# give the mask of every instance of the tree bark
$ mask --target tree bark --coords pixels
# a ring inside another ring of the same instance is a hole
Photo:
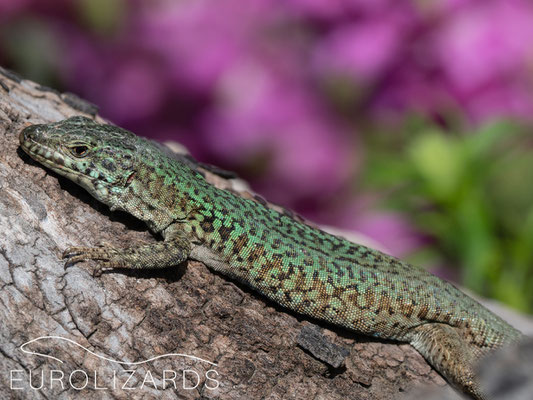
[[[18,134],[26,124],[56,121],[78,114],[97,113],[93,106],[74,96],[58,93],[0,69],[0,275],[0,397],[23,399],[72,398],[76,396],[86,399],[203,398],[232,399],[395,399],[407,396],[405,392],[421,384],[447,386],[444,381],[410,345],[377,341],[297,315],[277,306],[249,289],[213,272],[201,263],[190,261],[175,268],[159,271],[110,272],[96,278],[91,275],[91,263],[80,263],[65,270],[60,255],[65,248],[75,245],[93,246],[106,241],[120,248],[138,240],[155,240],[141,223],[123,213],[112,213],[75,184],[48,171],[22,153],[18,147]],[[220,187],[232,188],[234,183],[206,171],[207,179]],[[169,353],[180,353],[137,365],[113,362],[140,362]]]

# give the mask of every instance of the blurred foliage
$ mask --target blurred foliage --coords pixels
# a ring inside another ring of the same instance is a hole
[[[77,13],[83,24],[93,31],[103,34],[112,34],[120,27],[120,23],[126,11],[125,0],[78,0],[77,5]]]
[[[533,312],[533,250],[533,172],[532,139],[526,129],[510,122],[491,123],[474,132],[457,133],[437,128],[420,118],[411,118],[396,136],[385,133],[365,136],[369,149],[362,177],[363,188],[389,192],[380,206],[408,212],[418,228],[432,239],[432,246],[423,250],[423,256],[428,264],[453,266],[461,271],[464,284],[477,292],[500,300],[522,311]]]
[[[57,76],[57,64],[60,59],[60,50],[53,34],[42,20],[31,16],[26,16],[17,20],[16,23],[9,23],[0,25],[0,37],[10,39],[0,41],[0,55],[10,61],[9,66],[24,76],[45,85],[52,86],[59,84],[59,80]]]

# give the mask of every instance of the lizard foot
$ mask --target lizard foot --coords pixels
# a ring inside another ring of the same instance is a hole
[[[100,276],[104,270],[123,267],[125,265],[120,260],[119,251],[111,247],[83,247],[71,247],[66,249],[62,254],[62,258],[66,259],[65,268],[73,265],[78,262],[91,260],[100,261],[93,270],[93,276]]]

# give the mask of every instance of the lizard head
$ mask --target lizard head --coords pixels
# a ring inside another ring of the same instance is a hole
[[[94,197],[110,206],[114,206],[114,201],[125,189],[131,182],[135,173],[138,144],[142,139],[130,132],[112,125],[100,124],[86,117],[77,116],[55,123],[31,125],[22,130],[19,136],[20,146],[30,157],[59,174],[68,178],[86,189]]]

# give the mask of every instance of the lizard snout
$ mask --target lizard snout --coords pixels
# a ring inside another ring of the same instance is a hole
[[[39,140],[42,136],[42,130],[40,129],[43,125],[30,125],[22,130],[19,135],[19,140],[21,145],[23,145],[28,142],[35,141],[39,141]]]

